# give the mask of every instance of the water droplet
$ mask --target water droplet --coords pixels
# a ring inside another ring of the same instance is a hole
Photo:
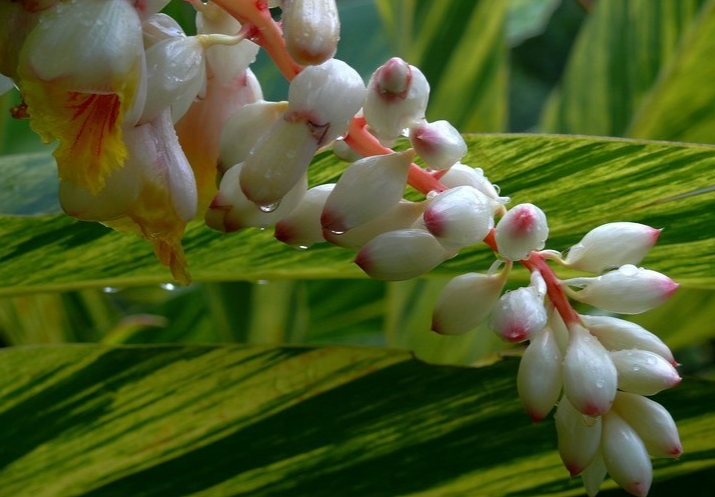
[[[305,250],[309,248],[308,246],[304,245],[300,245],[296,248],[303,250]]]
[[[167,291],[173,291],[177,288],[176,287],[173,283],[163,283],[159,286],[163,289]]]
[[[498,196],[501,192],[500,185],[494,184],[492,185],[495,190]]]
[[[637,366],[633,366],[632,370],[635,372],[637,372],[641,370],[641,367],[636,365]]]
[[[604,388],[605,382],[603,379],[600,379],[595,382],[595,386],[598,388]]]
[[[111,294],[118,293],[121,289],[119,288],[107,286],[108,287],[103,287],[102,290],[103,293]]]
[[[272,204],[260,205],[258,206],[261,211],[265,213],[271,213],[275,211],[279,206],[281,202],[277,202]]]
[[[345,233],[345,231],[333,230],[329,230],[332,234],[337,236],[341,235]]]
[[[646,364],[651,365],[651,366],[656,364],[657,363],[657,359],[655,357],[649,356],[646,360]]]
[[[270,282],[268,280],[260,279],[262,280],[257,280],[256,284],[257,283],[259,285],[266,285]]]

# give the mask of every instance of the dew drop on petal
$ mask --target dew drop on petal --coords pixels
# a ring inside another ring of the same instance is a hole
[[[271,203],[273,204],[260,205],[258,206],[261,211],[265,213],[269,213],[273,212],[279,207],[280,203],[281,202]]]
[[[163,283],[159,286],[163,289],[167,291],[174,291],[176,288],[177,287],[173,284],[171,283]]]

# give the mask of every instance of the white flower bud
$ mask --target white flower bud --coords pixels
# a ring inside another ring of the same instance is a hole
[[[635,349],[646,350],[659,354],[676,367],[677,363],[667,345],[655,335],[635,323],[614,317],[583,315],[581,317],[591,333],[609,350]]]
[[[545,418],[554,406],[560,395],[563,383],[562,376],[562,357],[553,332],[548,327],[533,337],[520,362],[517,380],[517,385],[519,396],[525,409],[535,423]]]
[[[548,321],[548,317],[543,300],[543,295],[533,285],[508,292],[501,297],[493,310],[489,324],[490,328],[503,340],[511,342],[521,342],[528,339],[543,329]]]
[[[308,166],[318,148],[318,144],[312,133],[311,129],[302,122],[289,122],[282,118],[274,123],[253,148],[241,171],[240,178],[241,189],[249,200],[268,209],[279,202],[297,183],[306,173]]]
[[[344,172],[327,200],[321,220],[325,229],[340,234],[377,218],[387,210],[395,206],[401,200],[406,184],[410,165],[414,157],[412,149],[405,152],[366,157],[351,164]]]
[[[204,47],[197,36],[169,38],[159,42],[149,48],[146,52],[146,63],[148,70],[147,95],[141,118],[142,122],[150,121],[160,114],[163,109],[170,107],[172,111],[172,118],[174,122],[178,121],[187,111],[204,86],[206,79],[206,69],[204,53]]]
[[[386,232],[412,228],[414,223],[423,213],[426,206],[426,202],[412,202],[405,200],[401,200],[383,214],[373,220],[360,225],[342,234],[337,234],[331,231],[323,229],[323,237],[332,244],[341,247],[353,250],[358,250],[378,235]]]
[[[461,186],[444,191],[432,199],[424,214],[425,227],[447,248],[458,249],[481,242],[489,232],[493,225],[491,201],[475,188],[468,186]]]
[[[368,91],[363,110],[366,121],[382,142],[389,143],[398,138],[405,129],[424,118],[429,96],[429,85],[421,70],[396,57],[389,60],[374,72],[368,84]]]
[[[343,161],[351,163],[361,159],[365,156],[360,154],[355,151],[342,139],[336,139],[332,145],[332,150],[336,157]]]
[[[417,123],[410,128],[409,137],[412,146],[428,167],[434,169],[448,169],[463,158],[467,151],[467,146],[459,131],[447,121],[443,120],[431,123],[425,122]]]
[[[279,204],[267,207],[260,207],[247,199],[241,190],[239,180],[244,163],[239,163],[228,170],[221,180],[219,190],[206,213],[205,220],[208,226],[221,232],[232,232],[245,227],[268,227],[272,226],[289,213],[300,203],[307,190],[307,179],[305,175],[283,198]]]
[[[570,402],[579,412],[592,416],[600,416],[609,410],[616,394],[618,377],[616,368],[607,350],[584,328],[579,325],[573,325],[570,329],[570,339],[564,361],[564,391]]]
[[[498,223],[495,234],[496,241],[499,252],[505,259],[516,261],[527,258],[532,251],[543,249],[549,232],[546,217],[542,210],[533,204],[520,204],[509,210],[503,218]]]
[[[665,389],[673,387],[680,383],[681,379],[674,367],[658,354],[649,351],[633,349],[635,350],[623,350],[611,352],[611,358],[618,372],[618,387],[622,390],[642,395],[653,395]]]
[[[333,57],[337,49],[337,44],[340,37],[340,23],[335,0],[283,0],[282,5],[282,12],[283,32],[287,50],[296,62],[303,65],[312,65],[319,64]]]
[[[582,291],[576,292],[567,288],[567,293],[574,299],[611,312],[626,314],[638,314],[651,309],[665,302],[677,289],[679,285],[663,274],[631,265],[624,265],[618,269],[593,278],[575,278],[563,281],[565,285],[583,287]]]
[[[612,410],[603,417],[602,453],[607,470],[613,480],[629,493],[639,497],[646,497],[652,481],[652,468],[646,447],[633,428]]]
[[[591,463],[581,474],[584,486],[588,497],[594,497],[598,494],[600,487],[606,476],[607,471],[600,448],[599,448]]]
[[[325,203],[335,184],[322,184],[308,190],[300,204],[289,214],[276,224],[274,237],[281,241],[292,246],[300,248],[307,248],[316,243],[325,241],[323,235],[323,230],[320,219]]]
[[[473,168],[463,164],[459,163],[451,166],[447,172],[440,178],[440,182],[449,187],[466,186],[472,186],[494,201],[496,206],[507,203],[511,200],[507,197],[500,197],[498,187],[494,186],[484,175],[482,168]]]
[[[331,59],[319,65],[307,67],[298,74],[291,83],[289,90],[289,106],[285,119],[290,121],[303,122],[312,128],[314,136],[320,147],[346,134],[351,120],[360,109],[365,97],[365,86],[361,77],[354,69],[344,62],[336,59]]]
[[[229,118],[221,129],[219,159],[218,167],[220,175],[234,165],[246,160],[255,145],[281,117],[287,108],[287,102],[272,102],[260,101],[241,107]]]
[[[415,229],[404,229],[380,234],[362,248],[355,259],[355,263],[372,278],[380,280],[387,280],[394,281],[411,279],[426,273],[454,254],[448,251],[427,231]]]
[[[597,454],[602,434],[602,425],[601,418],[585,416],[573,407],[565,395],[559,402],[554,416],[558,439],[558,446],[559,454],[566,468],[572,477],[578,475],[593,462]]]
[[[613,407],[622,418],[633,428],[644,443],[650,455],[657,457],[668,457],[677,458],[682,455],[683,450],[676,425],[672,417],[663,406],[652,400],[634,393],[618,392]]]
[[[627,264],[639,264],[647,253],[656,242],[661,231],[642,224],[627,222],[617,222],[603,225],[596,228],[587,233],[584,238],[570,249],[565,260],[568,266],[575,269],[597,273]]]
[[[185,34],[178,22],[171,17],[163,13],[159,13],[151,16],[145,20],[142,24],[143,42],[145,50],[159,42],[171,38],[184,37]]]
[[[440,334],[449,335],[457,335],[471,331],[484,321],[489,315],[498,300],[505,283],[507,272],[499,274],[492,274],[468,273],[453,278],[444,288],[441,292],[433,313],[432,324],[432,330]]]

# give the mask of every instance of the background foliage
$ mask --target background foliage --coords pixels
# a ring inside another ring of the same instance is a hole
[[[239,495],[579,495],[579,481],[569,481],[557,458],[552,420],[531,427],[516,400],[514,359],[486,365],[519,351],[508,350],[485,328],[458,339],[428,333],[432,305],[449,275],[486,268],[491,258],[485,249],[468,251],[422,280],[384,284],[362,278],[349,252],[322,246],[299,252],[272,241],[271,233],[251,230],[224,237],[195,222],[189,227],[185,247],[197,283],[183,289],[173,286],[145,243],[62,215],[56,200],[57,179],[48,146],[40,144],[25,121],[14,121],[0,112],[0,341],[9,348],[0,352],[2,383],[0,495]],[[470,135],[467,163],[482,167],[514,202],[531,201],[545,209],[553,232],[549,247],[563,250],[594,226],[607,221],[630,220],[665,228],[660,243],[644,263],[671,276],[683,285],[670,304],[636,319],[671,344],[688,377],[681,387],[658,397],[673,413],[681,427],[686,454],[681,461],[658,461],[653,495],[669,495],[675,489],[702,496],[715,475],[715,438],[709,429],[715,417],[712,377],[715,306],[715,177],[715,90],[711,57],[715,45],[715,0],[482,0],[470,2],[455,0],[338,0],[343,26],[339,55],[366,77],[386,58],[398,54],[423,69],[432,87],[429,119],[448,119]],[[267,60],[258,59],[255,70],[269,99],[285,99],[285,84]],[[311,181],[325,182],[346,167],[327,153],[317,157]],[[189,28],[192,14],[184,2],[173,2],[167,9]],[[591,137],[502,134],[524,132],[595,135]],[[0,96],[3,110],[19,101],[17,93]],[[426,365],[404,351],[432,364],[484,366],[476,368]],[[690,143],[649,142],[643,138]]]

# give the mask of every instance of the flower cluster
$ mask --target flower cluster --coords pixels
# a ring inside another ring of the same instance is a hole
[[[20,87],[34,128],[45,140],[57,140],[61,206],[72,216],[140,234],[153,243],[156,254],[180,282],[189,281],[180,241],[187,222],[199,214],[211,228],[228,233],[247,227],[275,227],[275,238],[300,249],[327,242],[356,252],[355,263],[373,279],[404,280],[425,274],[464,248],[486,242],[497,258],[489,272],[461,274],[446,285],[434,310],[432,330],[443,335],[462,335],[484,322],[507,343],[527,342],[517,379],[519,397],[534,422],[544,419],[555,406],[559,453],[571,475],[582,474],[589,495],[596,494],[606,473],[629,492],[645,496],[652,480],[651,456],[677,457],[683,452],[673,420],[663,407],[647,398],[680,382],[671,350],[653,334],[632,323],[609,315],[579,315],[570,299],[616,314],[642,313],[664,302],[679,286],[663,274],[637,267],[658,238],[659,230],[629,222],[610,223],[594,229],[564,255],[544,248],[549,234],[546,213],[529,202],[512,207],[480,169],[462,163],[468,148],[458,131],[446,121],[429,122],[425,117],[430,87],[420,69],[394,57],[376,70],[367,84],[351,66],[335,58],[340,25],[334,0],[281,0],[282,28],[273,21],[264,0],[187,0],[197,9],[197,36],[187,36],[172,19],[158,12],[168,1],[94,0],[26,1],[0,3],[0,15],[13,20],[11,32],[0,35],[0,71]],[[287,102],[266,102],[249,67],[260,45],[290,82]],[[330,147],[349,164],[336,183],[308,187],[307,171],[316,152]],[[531,274],[529,285],[503,293],[515,263],[524,266]],[[560,280],[549,263],[594,275]],[[420,202],[403,198],[408,185],[425,196]],[[412,148],[395,153],[391,147],[405,137]]]

